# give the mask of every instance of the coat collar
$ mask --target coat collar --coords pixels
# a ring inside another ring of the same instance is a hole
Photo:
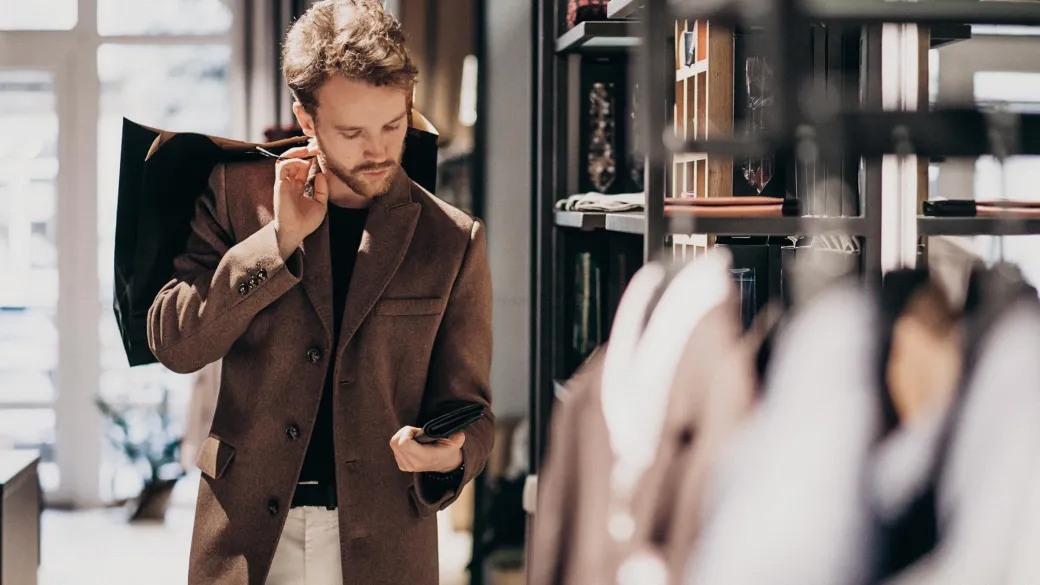
[[[386,194],[375,199],[370,207],[349,288],[340,331],[340,347],[345,347],[370,311],[399,267],[409,247],[418,219],[421,206],[411,198],[411,181],[403,171],[399,170]],[[333,340],[332,273],[328,216],[321,225],[305,239],[301,246],[304,255],[303,284],[309,298],[324,325],[329,345]]]

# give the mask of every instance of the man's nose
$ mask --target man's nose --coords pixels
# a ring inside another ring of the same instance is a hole
[[[383,162],[386,158],[386,144],[382,137],[375,137],[366,141],[364,154],[366,162]]]

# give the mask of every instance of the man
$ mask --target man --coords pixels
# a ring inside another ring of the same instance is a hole
[[[325,0],[314,5],[289,31],[284,48],[284,74],[295,98],[294,111],[311,144],[288,151],[278,163],[260,161],[217,166],[199,203],[187,249],[175,262],[175,276],[156,297],[149,314],[149,343],[157,358],[175,372],[190,372],[223,358],[221,386],[211,431],[199,450],[198,466],[202,472],[189,568],[191,585],[385,584],[430,585],[438,582],[436,516],[482,468],[493,442],[493,419],[490,412],[491,289],[482,224],[423,191],[402,172],[400,162],[417,72],[405,47],[401,27],[376,0]],[[413,440],[417,425],[462,403],[484,404],[487,417],[442,444],[423,446]]]

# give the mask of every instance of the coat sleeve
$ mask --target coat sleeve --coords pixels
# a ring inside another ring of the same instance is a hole
[[[268,224],[239,242],[235,241],[228,212],[224,165],[218,165],[211,175],[207,190],[199,197],[185,251],[175,258],[173,278],[158,293],[148,312],[148,339],[151,350],[162,364],[176,373],[190,373],[224,357],[231,346],[244,332],[255,315],[301,281],[302,275],[302,259],[299,249],[283,263],[273,225]]]
[[[468,247],[448,300],[444,316],[435,340],[428,375],[428,380],[420,416],[424,419],[443,410],[446,405],[462,402],[484,404],[486,416],[465,430],[466,439],[463,448],[463,472],[458,486],[449,486],[435,499],[430,499],[422,473],[415,473],[411,493],[422,516],[427,516],[445,508],[457,499],[464,486],[481,472],[494,442],[494,417],[491,412],[490,373],[492,350],[492,288],[483,225],[476,220],[471,229]]]

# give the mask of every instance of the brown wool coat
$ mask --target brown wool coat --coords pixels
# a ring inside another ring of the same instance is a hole
[[[149,312],[149,342],[159,361],[175,372],[191,372],[223,357],[220,392],[211,431],[199,450],[198,466],[202,472],[190,558],[189,585],[263,585],[280,537],[315,420],[327,368],[334,367],[334,435],[344,584],[354,585],[395,584],[432,585],[438,582],[436,512],[454,501],[462,486],[430,502],[420,493],[420,475],[399,471],[388,443],[401,426],[418,425],[456,401],[485,403],[488,416],[465,431],[463,485],[479,473],[492,446],[494,421],[490,413],[491,287],[483,225],[422,190],[400,172],[389,193],[377,199],[370,209],[342,320],[340,347],[334,349],[328,219],[283,263],[272,228],[274,165],[270,160],[217,166],[199,203],[186,252],[175,260],[175,278],[159,292]]]

